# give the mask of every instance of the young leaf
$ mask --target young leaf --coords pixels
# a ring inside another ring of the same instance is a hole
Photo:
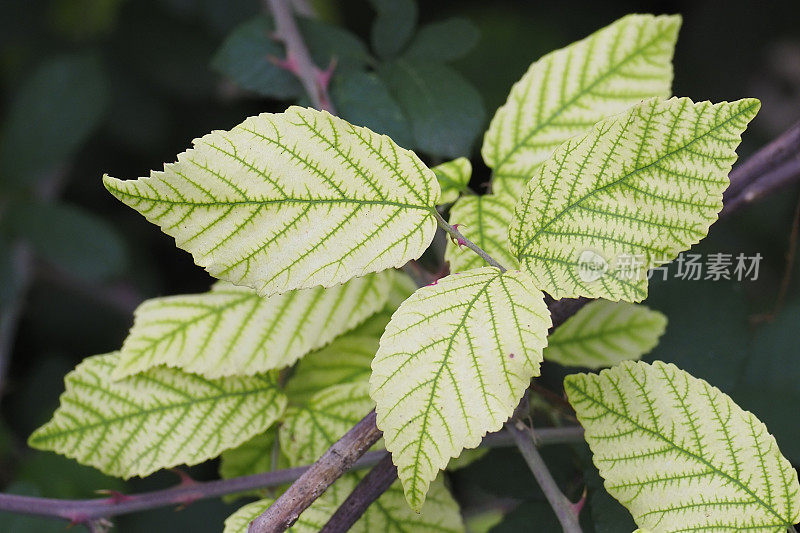
[[[614,365],[624,360],[638,359],[655,347],[667,324],[667,317],[661,313],[640,305],[623,302],[612,302],[598,300],[589,303],[555,330],[548,338],[548,345],[544,352],[544,359],[566,366],[577,366],[595,369]]]
[[[449,218],[451,223],[459,225],[459,231],[507,268],[519,268],[517,258],[508,251],[508,229],[514,215],[515,198],[509,195],[490,195],[466,196],[459,199],[451,209]],[[453,241],[448,241],[445,253],[445,259],[450,265],[451,272],[459,272],[485,265],[485,261],[471,250],[461,247]]]
[[[38,449],[55,451],[98,469],[107,474],[129,478],[135,475],[145,476],[157,470],[183,464],[194,465],[219,455],[223,450],[237,446],[270,427],[283,412],[287,401],[271,375],[213,380],[167,368],[157,368],[121,381],[114,381],[110,375],[118,363],[119,353],[88,357],[65,377],[66,390],[61,397],[61,404],[49,422],[35,431],[29,439],[29,445]]]
[[[468,190],[468,185],[472,172],[472,167],[470,162],[466,157],[461,157],[454,160],[443,163],[432,168],[440,185],[441,193],[440,203],[445,204],[454,202],[459,196],[461,192]]]
[[[389,139],[320,111],[291,106],[285,113],[252,116],[229,131],[215,131],[194,142],[194,147],[178,156],[178,161],[135,181],[123,181],[107,176],[103,180],[110,192],[157,224],[215,277],[254,288],[263,296],[320,285],[329,287],[351,278],[401,265],[421,255],[431,242],[437,224],[432,214],[441,192],[434,175],[412,152],[400,148]]]
[[[656,531],[720,530],[784,531],[800,520],[800,487],[795,469],[780,453],[774,438],[754,415],[741,409],[724,393],[670,364],[661,363],[623,362],[617,367],[594,374],[567,375],[565,386],[568,397],[586,431],[586,438],[594,455],[593,459],[605,481],[606,490],[630,510],[638,526]]]
[[[298,466],[312,463],[322,455],[325,451],[373,408],[374,404],[368,393],[368,384],[364,382],[331,386],[314,394],[305,406],[290,407],[285,414],[279,433],[281,448],[288,459],[291,466]]]
[[[498,109],[485,135],[482,150],[483,158],[494,173],[493,192],[508,192],[518,195],[555,148],[570,138],[584,132],[601,119],[620,112],[647,97],[669,97],[673,74],[672,67],[673,51],[681,21],[680,16],[629,15],[579,41],[545,56],[532,64],[526,74],[512,88],[507,103]]]
[[[293,373],[286,384],[285,391],[292,403],[300,404],[308,402],[315,392],[320,391],[334,385],[368,381],[371,371],[371,363],[378,348],[378,342],[381,331],[372,336],[365,336],[349,334],[339,337],[328,345],[305,356],[299,361]]]
[[[250,375],[288,366],[310,351],[323,346],[342,333],[353,328],[385,306],[391,289],[393,271],[386,271],[353,279],[342,285],[330,288],[314,287],[263,298],[249,288],[218,281],[208,293],[149,299],[136,310],[134,325],[121,350],[121,356],[113,377],[118,379],[158,365],[177,367],[212,378],[230,375]]]
[[[414,510],[421,508],[429,484],[454,456],[458,456],[462,449],[476,447],[485,433],[500,429],[515,407],[532,377],[538,374],[547,331],[552,323],[541,293],[527,274],[517,271],[502,273],[490,266],[445,277],[435,284],[420,289],[398,308],[383,335],[373,365],[370,392],[377,405],[377,425],[383,430],[387,449],[391,451],[409,503]]]
[[[584,136],[572,139],[563,144],[537,172],[516,207],[514,220],[509,230],[509,248],[533,277],[536,285],[557,299],[582,296],[615,300],[639,301],[647,295],[646,270],[658,263],[669,261],[704,237],[722,207],[722,194],[729,182],[727,175],[734,161],[741,134],[760,107],[758,100],[748,99],[716,104],[674,98],[667,101],[650,99],[617,116],[601,121]]]

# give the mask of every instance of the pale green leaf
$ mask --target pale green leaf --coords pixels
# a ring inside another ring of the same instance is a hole
[[[488,166],[494,170],[493,187],[495,192],[521,193],[538,168],[558,146],[570,138],[584,132],[601,119],[620,112],[643,99],[654,96],[665,97],[670,96],[672,77],[672,56],[681,20],[680,16],[629,15],[579,41],[545,56],[532,64],[526,74],[512,88],[507,103],[497,111],[484,138],[482,154]]]
[[[254,288],[264,296],[321,285],[328,287],[368,273],[403,264],[421,255],[431,242],[437,224],[432,214],[441,192],[434,175],[414,153],[400,148],[389,139],[320,111],[292,106],[285,113],[252,116],[229,131],[215,131],[194,142],[194,147],[178,156],[178,161],[135,181],[122,181],[106,176],[103,181],[111,193],[156,223],[215,277]]]
[[[277,432],[276,428],[272,427],[266,431],[256,436],[234,448],[226,450],[222,453],[219,471],[221,477],[227,479],[267,472],[283,466],[278,455],[276,446]]]
[[[624,302],[612,302],[597,300],[587,304],[555,330],[548,338],[548,345],[544,352],[544,358],[562,365],[585,367],[594,369],[614,365],[624,360],[637,360],[656,346],[667,325],[667,318],[664,314],[650,309],[646,306]]]
[[[317,392],[334,385],[368,381],[371,371],[371,363],[378,348],[378,341],[382,330],[371,336],[349,335],[340,336],[328,345],[305,356],[299,361],[285,387],[285,391],[292,403],[300,404],[305,403]]]
[[[381,311],[377,313],[349,332],[348,335],[370,337],[380,337],[389,321],[395,308],[393,308],[389,305]]]
[[[433,482],[425,504],[419,513],[410,509],[404,499],[402,488],[398,482],[394,483],[384,494],[369,506],[364,514],[349,531],[353,533],[368,533],[397,531],[419,533],[456,533],[465,531],[458,505],[442,482]],[[305,511],[300,516],[297,522],[289,531],[296,533],[316,533],[321,529],[350,492],[350,490],[362,475],[358,474],[348,474],[338,480],[333,487],[345,481],[348,490],[339,490],[334,494],[326,492]],[[247,533],[247,525],[268,508],[273,500],[265,499],[244,506],[226,520],[224,533]]]
[[[50,421],[32,434],[28,442],[34,448],[55,451],[109,474],[124,477],[145,476],[157,470],[183,464],[193,465],[217,456],[224,450],[237,446],[270,427],[283,412],[287,402],[271,375],[211,380],[200,376],[162,367],[119,381],[112,380],[111,374],[119,359],[118,352],[87,358],[65,377],[66,390],[61,397],[61,404]]]
[[[656,531],[726,531],[741,530],[782,532],[800,520],[800,487],[795,469],[781,454],[774,438],[756,416],[738,407],[728,395],[672,365],[656,361],[651,365],[641,362],[626,362],[597,374],[574,374],[565,379],[566,394],[586,432],[586,438],[594,455],[593,459],[605,481],[607,491],[629,509],[639,527]]]
[[[516,207],[514,220],[509,230],[510,249],[533,276],[536,285],[556,299],[583,296],[613,300],[639,301],[647,295],[647,269],[670,260],[706,236],[709,226],[715,221],[722,206],[722,194],[729,183],[728,174],[734,161],[741,134],[760,107],[758,100],[748,99],[716,104],[674,98],[667,101],[650,99],[617,116],[599,122],[584,136],[573,138],[557,149],[549,160],[539,168]]]
[[[332,386],[320,391],[312,396],[305,405],[288,408],[279,431],[279,438],[282,450],[288,459],[291,466],[298,466],[312,463],[320,457],[325,451],[373,408],[374,404],[368,393],[368,385],[365,381]]]
[[[462,192],[468,190],[468,186],[472,173],[472,167],[469,159],[463,157],[443,163],[432,168],[436,176],[440,186],[441,191],[440,204],[446,204],[454,202]]]
[[[444,277],[435,284],[421,288],[400,306],[394,314],[381,339],[370,382],[372,398],[377,402],[377,425],[383,430],[387,449],[391,451],[409,503],[414,510],[421,508],[429,484],[453,457],[458,456],[463,448],[476,448],[486,432],[498,430],[512,413],[532,377],[538,374],[547,331],[552,323],[541,293],[527,274],[517,271],[502,273],[490,266]]]
[[[231,375],[250,375],[291,365],[305,354],[328,343],[340,334],[353,328],[386,305],[393,281],[391,270],[351,280],[342,285],[329,288],[317,287],[292,291],[268,297],[261,297],[252,289],[219,282],[208,293],[149,299],[136,310],[134,325],[121,350],[120,363],[112,376],[121,378],[158,365],[165,365],[212,377]]]
[[[510,195],[500,194],[501,195],[490,194],[479,196],[466,196],[459,199],[451,209],[449,218],[450,224],[458,224],[458,230],[506,268],[515,269],[520,267],[516,257],[508,251],[508,228],[514,216],[514,206],[517,199]],[[459,272],[473,268],[485,266],[485,261],[473,251],[450,240],[445,251],[445,260],[449,262],[451,272]]]
[[[393,277],[392,287],[390,293],[386,309],[393,311],[412,294],[416,291],[417,286],[413,279],[409,275],[399,271],[395,271],[395,275]]]

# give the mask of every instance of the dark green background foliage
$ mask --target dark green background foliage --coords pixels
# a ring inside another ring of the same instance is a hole
[[[284,52],[269,36],[273,25],[256,0],[3,0],[0,21],[0,81],[3,113],[0,125],[0,306],[14,299],[21,275],[13,269],[19,242],[27,241],[34,256],[33,282],[27,293],[0,407],[0,485],[5,491],[68,498],[91,497],[96,489],[143,491],[176,481],[169,472],[125,484],[55,455],[25,449],[25,437],[54,411],[64,374],[85,356],[116,349],[125,336],[135,304],[147,297],[207,290],[211,280],[168,237],[111,198],[100,185],[102,172],[133,179],[171,160],[195,138],[211,130],[229,128],[250,114],[283,110],[289,102],[308,103],[297,80],[270,61]],[[314,2],[319,19],[301,21],[301,30],[318,65],[336,64],[330,90],[342,117],[392,136],[400,145],[417,150],[429,164],[469,155],[476,170],[472,185],[479,190],[490,174],[479,158],[480,136],[515,80],[542,54],[580,38],[629,12],[683,13],[684,23],[676,52],[674,93],[714,101],[754,96],[764,103],[739,152],[744,157],[800,118],[800,6],[792,0],[761,4],[740,0],[725,3],[689,1],[527,2],[438,1],[416,6],[412,0]],[[796,334],[800,313],[800,268],[795,265],[785,304],[771,322],[758,319],[776,305],[780,281],[785,271],[789,229],[800,189],[787,190],[712,227],[709,239],[696,249],[704,252],[761,253],[764,258],[758,282],[655,282],[648,303],[670,316],[668,331],[650,359],[668,360],[722,388],[767,423],[787,457],[800,465],[800,431],[795,407],[800,400],[800,349]],[[493,531],[519,531],[539,523],[542,530],[556,530],[555,520],[516,451],[499,448],[451,475],[452,486],[472,525],[500,522]],[[582,517],[589,532],[631,531],[630,517],[605,492],[584,446],[547,449],[544,454],[566,494],[577,500],[586,481],[590,497]],[[118,519],[119,531],[217,530],[235,506],[211,499],[182,511],[159,510]],[[63,523],[0,514],[0,531],[63,531]],[[565,370],[546,363],[540,385],[558,393]],[[215,464],[190,469],[198,479],[215,476]]]

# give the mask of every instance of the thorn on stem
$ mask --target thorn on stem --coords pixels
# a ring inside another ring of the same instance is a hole
[[[94,491],[98,494],[108,495],[108,502],[115,505],[123,502],[128,501],[134,499],[130,496],[115,490],[107,489],[101,489],[101,490]]]
[[[287,71],[297,76],[299,72],[297,61],[291,54],[287,54],[287,58],[283,59],[272,55],[268,55],[267,58],[269,61],[278,67]]]
[[[459,247],[460,248],[468,243],[467,242],[462,236],[455,237],[457,236],[451,235],[450,238],[453,243],[458,245]],[[463,226],[463,224],[453,224],[452,226],[458,233],[458,228],[459,226]]]
[[[582,495],[579,501],[574,503],[570,504],[575,515],[579,516],[586,502],[587,498],[587,490],[585,486]]]
[[[323,91],[327,91],[329,87],[331,79],[338,63],[338,59],[334,55],[331,60],[328,66],[325,70],[318,70],[316,74],[317,76],[317,81],[319,85]]]
[[[178,485],[180,487],[186,487],[196,485],[197,481],[190,477],[190,475],[184,471],[176,468],[171,468],[170,471],[174,473],[179,477],[180,481]]]

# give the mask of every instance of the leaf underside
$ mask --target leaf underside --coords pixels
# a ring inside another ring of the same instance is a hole
[[[351,280],[342,285],[329,288],[317,287],[292,291],[268,297],[261,297],[252,289],[219,282],[205,294],[175,296],[148,300],[136,310],[134,325],[122,348],[119,366],[114,372],[114,378],[122,378],[158,365],[177,367],[212,378],[229,375],[251,375],[291,365],[305,354],[328,343],[338,335],[353,328],[384,307],[392,290],[394,271],[386,271]]]
[[[106,176],[103,184],[115,196],[175,238],[177,246],[191,252],[196,262],[216,277],[240,285],[253,286],[262,297],[317,285],[329,287],[351,278],[397,266],[420,256],[430,243],[437,225],[432,214],[441,192],[434,175],[413,152],[398,147],[391,139],[322,112],[293,106],[284,113],[253,116],[229,131],[216,131],[194,141],[194,147],[179,155],[178,161],[135,181],[123,181]]]
[[[541,292],[535,289],[529,276],[519,271],[501,272],[489,266],[442,278],[434,285],[421,288],[400,306],[393,316],[380,341],[380,347],[374,359],[370,391],[376,405],[378,427],[383,430],[386,448],[391,451],[409,503],[414,510],[421,508],[429,484],[463,448],[477,447],[486,432],[498,430],[512,413],[532,377],[538,374],[550,318]]]
[[[605,481],[607,491],[629,509],[639,527],[655,531],[725,531],[742,530],[782,532],[800,519],[800,488],[795,470],[779,451],[774,438],[753,414],[743,410],[721,391],[670,364],[661,363],[625,362],[599,374],[578,374],[567,376],[565,386],[568,397],[586,431],[586,438],[594,455],[593,459]]]
[[[734,161],[741,134],[760,107],[758,100],[749,99],[713,104],[709,102],[692,103],[688,98],[675,98],[665,101],[650,99],[617,116],[599,122],[584,136],[571,139],[558,148],[547,162],[539,168],[516,207],[514,220],[509,230],[509,248],[533,277],[536,285],[557,299],[582,296],[615,300],[639,301],[647,295],[646,271],[653,266],[669,261],[704,237],[722,207],[722,194],[729,182],[727,175]]]
[[[624,302],[612,302],[598,300],[589,303],[552,332],[548,339],[548,345],[544,352],[544,359],[566,366],[575,366],[595,369],[614,365],[624,360],[638,359],[656,346],[667,325],[667,319],[665,315],[641,305]]]
[[[225,449],[235,447],[267,429],[283,412],[287,402],[273,377],[269,375],[213,380],[162,366],[117,382],[110,376],[119,359],[118,352],[87,358],[66,376],[66,390],[61,397],[61,404],[50,421],[32,434],[28,442],[34,448],[58,452],[110,475],[124,477],[145,476],[157,470],[183,464],[194,465],[217,456]]]
[[[507,102],[496,113],[484,138],[482,154],[488,166],[493,169],[493,191],[518,195],[555,148],[570,138],[586,131],[603,118],[618,113],[645,98],[669,96],[673,76],[672,56],[681,20],[680,16],[629,15],[579,41],[545,56],[531,65],[527,73],[513,86]]]

